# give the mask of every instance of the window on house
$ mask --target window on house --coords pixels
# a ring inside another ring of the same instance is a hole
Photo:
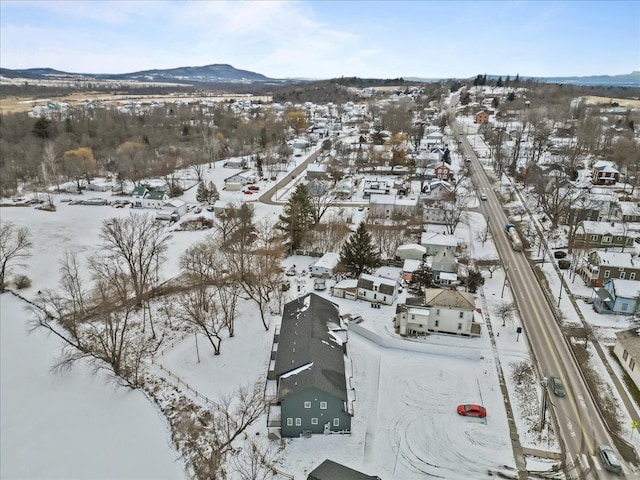
[[[306,409],[310,409],[311,407],[311,401],[305,401],[304,404],[304,408]]]
[[[296,418],[295,421],[295,425],[297,426],[301,426],[301,418]]]
[[[415,316],[413,313],[411,316],[412,321],[413,320],[415,320]]]
[[[311,420],[311,424],[313,425],[317,425],[318,423],[318,418],[312,418]]]
[[[458,323],[458,330],[461,330],[462,328],[462,323]]]
[[[333,426],[338,427],[339,425],[339,418],[334,418],[333,421]]]
[[[286,420],[287,426],[293,426],[293,418],[287,418],[287,422]]]
[[[438,327],[439,325],[439,320],[435,320],[435,327]]]
[[[437,309],[436,311],[436,315],[438,315],[439,317],[440,313],[440,309]]]
[[[629,364],[629,367],[631,371],[633,371],[635,366],[635,361],[633,360],[631,360]]]
[[[320,409],[327,409],[327,403],[326,401],[324,402],[320,402]]]
[[[608,236],[604,236],[606,237],[603,237],[602,242],[605,243],[611,243],[612,237]]]
[[[375,293],[374,292],[373,299],[377,299],[377,294]]]
[[[590,240],[593,241],[597,241],[598,237],[597,239],[597,235],[591,235]]]
[[[625,279],[625,272],[623,271],[621,271],[619,275],[620,280],[621,279]]]
[[[630,280],[635,280],[636,276],[635,272],[634,272],[630,273],[629,281]]]
[[[628,353],[625,349],[623,352],[623,360],[626,361],[628,357]]]
[[[610,277],[610,273],[612,273],[608,270],[607,269],[604,273],[604,278],[608,278]]]
[[[626,303],[622,303],[621,308],[622,311],[627,311],[629,307],[629,306],[628,302],[624,302]]]
[[[623,237],[621,236],[617,236],[619,237],[616,237],[617,242],[618,241],[622,241]]]
[[[459,317],[461,320],[464,316],[464,312],[459,312]]]

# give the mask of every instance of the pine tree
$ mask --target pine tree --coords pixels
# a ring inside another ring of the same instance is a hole
[[[196,201],[202,203],[206,202],[208,197],[208,193],[206,188],[203,182],[199,182],[198,185],[196,195]]]
[[[346,268],[357,275],[369,272],[376,267],[380,265],[380,252],[373,244],[370,233],[366,231],[365,223],[361,222],[356,231],[347,239],[342,248],[340,254],[340,263]]]
[[[520,80],[519,73],[518,73],[515,78],[514,80],[514,84],[519,84]]]
[[[496,82],[496,86],[498,87],[502,87],[503,85],[503,81],[501,75]]]
[[[208,203],[212,204],[219,200],[220,196],[216,186],[212,181],[209,181],[207,188],[207,199]]]
[[[300,247],[305,234],[313,222],[313,209],[307,189],[304,184],[298,184],[295,190],[284,207],[283,214],[279,216],[280,224],[280,228],[285,234],[290,252],[294,251]]]

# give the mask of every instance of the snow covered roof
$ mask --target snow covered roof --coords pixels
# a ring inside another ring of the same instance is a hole
[[[327,171],[327,164],[311,163],[307,165],[307,171],[312,172],[322,173],[326,173]]]
[[[425,304],[429,307],[439,306],[472,311],[475,310],[475,297],[471,294],[465,292],[461,292],[454,289],[439,289],[427,289],[425,292]]]
[[[626,252],[607,252],[596,250],[592,251],[590,256],[593,255],[597,256],[598,260],[597,264],[602,266],[621,267],[625,268],[634,267],[638,268],[637,261],[634,266],[634,261],[633,257],[630,253]]]
[[[581,222],[582,229],[587,233],[594,234],[606,234],[608,233],[612,235],[625,235],[629,232],[629,226],[622,223],[614,222],[608,222],[588,221],[584,220],[586,221]]]
[[[408,273],[414,272],[420,269],[423,263],[421,260],[406,259],[404,262],[403,267],[403,272],[410,272]]]
[[[451,235],[447,235],[439,233],[427,231],[422,233],[421,238],[421,244],[424,245],[444,246],[448,246],[457,247],[457,240],[455,236]]]
[[[439,275],[439,276],[441,280],[451,281],[455,281],[459,278],[458,277],[456,273],[448,272],[441,272]]]
[[[616,297],[633,298],[637,298],[640,293],[640,282],[635,280],[619,279],[610,279],[613,287],[613,291]]]
[[[398,247],[396,251],[396,255],[399,252],[407,252],[405,251],[414,252],[419,252],[425,255],[427,248],[419,244],[411,243],[413,244],[405,244]]]
[[[338,289],[355,289],[357,286],[358,280],[356,279],[345,279],[335,284],[333,288]]]
[[[275,362],[275,373],[278,379],[278,395],[280,400],[292,393],[298,392],[311,388],[316,388],[343,400],[347,400],[347,391],[342,348],[329,332],[331,324],[341,325],[338,306],[332,302],[315,294],[311,293],[285,304],[283,313]]]
[[[638,334],[638,328],[632,328],[632,329],[621,331],[615,333],[618,341],[634,360],[640,361],[640,337]]]
[[[323,268],[335,268],[339,262],[340,253],[336,252],[327,252],[318,260],[312,265]]]

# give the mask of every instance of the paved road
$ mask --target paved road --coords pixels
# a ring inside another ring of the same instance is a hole
[[[459,137],[457,125],[452,123],[452,132],[463,141],[462,147],[472,160],[472,179],[479,194],[485,193],[488,200],[481,202],[480,209],[487,217],[495,244],[506,271],[509,283],[524,326],[524,332],[542,375],[559,377],[566,387],[567,396],[561,399],[548,392],[547,397],[557,422],[557,432],[565,455],[566,469],[571,478],[596,480],[620,477],[605,471],[596,456],[596,446],[601,444],[614,445],[581,375],[571,351],[555,319],[553,311],[524,253],[513,251],[503,227],[508,220],[483,168],[471,147],[466,137]],[[625,473],[630,472],[625,465]]]

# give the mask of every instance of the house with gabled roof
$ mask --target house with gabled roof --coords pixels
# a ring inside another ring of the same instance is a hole
[[[615,279],[606,279],[602,288],[595,288],[596,295],[593,301],[593,307],[595,311],[601,314],[615,314],[630,315],[637,311],[636,304],[640,295],[640,282],[631,280]]]
[[[616,340],[614,346],[614,353],[620,362],[626,372],[630,377],[638,389],[640,389],[640,338],[637,327],[632,329],[616,332]]]
[[[596,185],[612,185],[618,182],[620,174],[616,167],[614,162],[602,160],[599,160],[592,165],[592,183]]]
[[[430,333],[445,333],[458,335],[479,336],[481,332],[482,314],[476,309],[475,298],[472,294],[451,289],[437,289],[426,289],[424,297],[411,297],[406,299],[406,303],[397,305],[394,323],[397,332],[402,336],[421,335],[426,335]]]
[[[357,298],[363,300],[375,303],[379,303],[387,305],[392,305],[396,300],[399,286],[398,281],[378,276],[363,273],[358,277],[357,292]]]
[[[426,231],[421,234],[420,244],[426,249],[426,255],[436,255],[444,251],[450,252],[451,256],[454,256],[458,243],[458,241],[455,236],[430,231]]]
[[[150,189],[144,186],[139,186],[134,188],[132,195],[132,208],[151,208],[158,209],[163,208],[164,205],[169,199],[167,192]]]
[[[458,263],[453,252],[445,250],[439,252],[430,259],[433,278],[433,282],[440,287],[447,288],[451,286],[454,286],[459,283],[458,278]]]
[[[608,252],[597,250],[592,250],[588,254],[582,261],[578,271],[587,286],[596,287],[603,287],[606,279],[623,279],[634,281],[640,281],[640,261],[628,252]]]
[[[351,384],[351,363],[347,356],[347,331],[336,304],[311,292],[285,304],[280,327],[276,331],[268,375],[267,395],[271,397],[267,422],[270,437],[298,437],[302,435],[337,433],[350,433],[355,396]]]

